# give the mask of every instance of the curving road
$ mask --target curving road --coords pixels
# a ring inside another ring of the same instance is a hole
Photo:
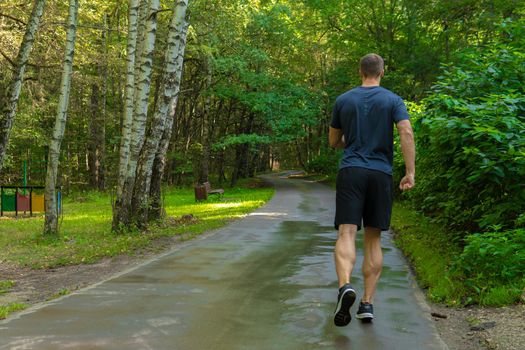
[[[338,292],[332,255],[336,234],[332,226],[335,200],[335,193],[326,186],[302,180],[295,180],[273,175],[265,178],[276,186],[276,194],[268,204],[250,215],[217,231],[182,245],[173,251],[108,280],[0,322],[0,349],[302,349],[327,349],[404,350],[447,349],[439,338],[403,257],[393,246],[388,232],[383,234],[384,256],[385,265],[375,301],[375,320],[373,324],[361,324],[355,318],[348,327],[338,328],[333,325],[332,314]],[[362,291],[361,273],[356,273],[352,282],[358,291]],[[361,253],[355,271],[360,271]]]

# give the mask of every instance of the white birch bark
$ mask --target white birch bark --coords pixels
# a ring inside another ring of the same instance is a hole
[[[151,128],[142,148],[136,173],[136,179],[133,196],[133,203],[132,207],[139,227],[143,228],[147,226],[149,206],[148,200],[150,189],[153,163],[166,125],[166,121],[174,115],[180,88],[186,42],[186,36],[188,27],[186,19],[186,12],[188,4],[188,0],[179,0],[175,2],[173,15],[169,27],[162,80],[161,93],[151,124]]]
[[[29,57],[30,52],[34,43],[35,35],[38,29],[45,5],[46,0],[35,0],[34,4],[18,54],[15,60],[14,74],[10,87],[8,88],[4,97],[0,99],[0,174],[1,176],[3,162],[7,149],[10,133],[16,113],[26,67]]]
[[[157,19],[156,19],[159,6],[159,0],[150,0],[150,7],[146,24],[146,34],[144,38],[143,46],[140,59],[140,69],[137,76],[134,109],[133,117],[131,150],[130,159],[128,163],[127,178],[134,178],[138,159],[144,140],[146,121],[147,119],[149,94],[151,86],[151,76],[153,65],[153,54],[156,37]]]
[[[55,187],[56,188],[61,142],[63,138],[66,124],[71,82],[76,34],[77,20],[79,0],[69,0],[69,13],[67,25],[66,44],[61,83],[61,88],[53,134],[50,142],[45,189],[45,220],[44,233],[58,233],[58,218]]]
[[[135,61],[134,74],[135,78],[140,75],[141,59],[142,53],[144,49],[144,42],[146,35],[146,24],[150,8],[149,0],[139,0],[137,31],[136,48]],[[139,80],[135,79],[134,91],[134,95],[137,93],[138,81]]]
[[[171,138],[174,120],[173,116],[169,116],[166,122],[165,129],[158,148],[153,164],[151,179],[149,198],[149,205],[148,220],[152,221],[160,219],[165,215],[161,195],[161,185],[165,167],[166,165],[166,156],[169,146]]]
[[[130,150],[130,155],[128,161],[124,184],[121,197],[115,208],[113,219],[113,231],[121,231],[121,226],[128,227],[131,225],[131,201],[139,155],[143,144],[148,110],[148,103],[151,84],[151,76],[153,65],[153,53],[155,44],[157,23],[157,14],[159,7],[159,0],[150,0],[148,15],[146,19],[145,34],[140,56],[139,71],[135,73],[135,84],[136,88],[134,98],[134,103]],[[138,33],[139,38],[142,33]]]
[[[135,80],[135,63],[137,39],[137,29],[139,10],[139,0],[129,0],[129,18],[128,31],[127,48],[126,71],[125,104],[122,126],[119,157],[119,171],[117,187],[117,200],[120,200],[125,179],[130,152],[131,132],[133,113],[134,92]]]

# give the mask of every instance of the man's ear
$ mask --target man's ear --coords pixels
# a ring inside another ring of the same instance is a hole
[[[380,78],[383,78],[384,76],[384,69],[383,69],[380,74]]]
[[[362,78],[366,77],[364,76],[362,71],[360,67],[359,69],[359,76]]]

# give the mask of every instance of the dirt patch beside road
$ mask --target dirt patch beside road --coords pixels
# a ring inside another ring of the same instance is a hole
[[[525,349],[525,304],[519,304],[511,306],[498,308],[481,307],[453,308],[437,305],[430,305],[432,310],[438,317],[433,317],[440,336],[448,346],[450,350],[520,350]],[[439,317],[440,316],[446,316],[446,318]]]

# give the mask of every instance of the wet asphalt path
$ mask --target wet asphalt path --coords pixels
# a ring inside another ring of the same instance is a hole
[[[375,323],[362,325],[356,318],[347,328],[334,327],[332,318],[337,290],[337,284],[332,254],[336,236],[333,226],[335,192],[323,185],[273,176],[267,178],[276,185],[276,194],[269,203],[244,219],[235,222],[213,233],[184,244],[173,251],[125,273],[94,286],[25,312],[0,323],[0,349],[339,349],[390,350],[447,349],[438,337],[427,310],[417,301],[420,294],[415,288],[407,266],[400,253],[393,247],[388,233],[383,233],[384,258],[385,265],[375,300]],[[360,295],[362,284],[360,269],[362,257],[360,253],[352,282]]]

